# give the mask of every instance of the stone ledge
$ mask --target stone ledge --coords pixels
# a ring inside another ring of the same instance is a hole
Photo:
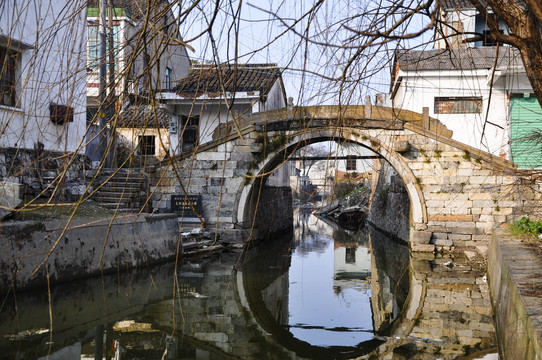
[[[503,360],[512,359],[542,359],[542,325],[538,320],[542,315],[542,298],[535,293],[541,290],[540,286],[536,286],[533,291],[529,284],[534,279],[542,277],[542,260],[523,244],[509,235],[505,226],[497,229],[493,234],[488,256],[488,271],[491,299],[495,317],[500,356]]]

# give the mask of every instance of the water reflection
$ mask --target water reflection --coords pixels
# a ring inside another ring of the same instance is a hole
[[[296,214],[294,226],[295,237],[292,243],[287,240],[271,242],[256,249],[243,268],[245,284],[251,309],[259,309],[258,304],[265,305],[266,309],[254,313],[259,323],[287,348],[303,356],[323,358],[345,358],[367,354],[382,342],[375,338],[375,334],[385,334],[386,329],[381,326],[374,328],[371,296],[374,285],[372,274],[374,271],[377,279],[385,278],[385,290],[392,295],[392,302],[396,305],[389,310],[384,306],[380,306],[380,317],[389,320],[397,317],[397,312],[406,298],[408,291],[408,275],[401,282],[399,278],[408,271],[408,249],[406,245],[395,244],[395,267],[391,269],[375,269],[371,251],[368,231],[355,234],[347,232],[301,210]],[[276,254],[275,247],[283,252],[274,258],[268,254]],[[275,269],[275,275],[266,275],[268,268]],[[277,298],[282,305],[280,310],[275,306]],[[283,259],[280,265],[275,263],[276,259]],[[282,297],[276,292],[280,289]],[[284,247],[284,241],[290,245]],[[271,324],[271,318],[277,319]],[[395,287],[400,282],[401,288]]]
[[[0,313],[0,359],[225,359],[325,359],[361,357],[379,359],[454,359],[483,353],[494,346],[494,331],[483,269],[459,256],[409,255],[407,247],[370,228],[363,233],[354,234],[340,230],[302,211],[295,221],[295,235],[264,242],[240,258],[240,253],[229,253],[179,264],[176,273],[175,263],[132,271],[52,287],[50,308],[46,289],[10,294],[2,299]]]
[[[296,246],[291,253],[291,264],[288,271],[289,283],[289,309],[290,315],[287,323],[281,323],[287,326],[294,337],[315,346],[355,346],[373,338],[370,302],[370,292],[367,282],[370,277],[370,257],[366,237],[344,236],[335,242],[334,234],[344,234],[313,216],[306,218],[302,212],[300,216],[305,218],[310,229],[318,229],[299,234],[296,238]]]

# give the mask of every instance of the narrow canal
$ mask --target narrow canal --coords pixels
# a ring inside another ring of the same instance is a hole
[[[472,263],[459,256],[409,254],[408,246],[387,236],[368,226],[356,234],[342,230],[300,209],[295,215],[293,235],[267,241],[244,252],[230,252],[206,258],[186,260],[177,266],[170,264],[149,268],[142,268],[97,278],[52,287],[50,294],[45,290],[9,294],[2,299],[0,314],[0,359],[315,359],[470,359],[495,358],[495,336],[483,263]]]

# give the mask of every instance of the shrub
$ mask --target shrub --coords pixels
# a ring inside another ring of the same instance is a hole
[[[542,221],[533,221],[527,217],[523,217],[518,221],[514,221],[511,226],[514,231],[518,233],[527,234],[537,235],[542,234]]]

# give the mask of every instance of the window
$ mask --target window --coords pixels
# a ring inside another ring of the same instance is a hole
[[[353,171],[357,170],[357,160],[355,156],[348,156],[346,162],[346,170],[349,171]]]
[[[88,25],[88,64],[89,68],[93,69],[97,68],[100,64],[100,43],[99,26],[95,25]],[[118,60],[119,46],[119,33],[120,29],[119,25],[114,25],[112,31],[113,29],[113,48],[114,46],[113,54],[114,58]],[[109,62],[109,50],[106,51],[107,57],[107,62]],[[115,67],[118,68],[118,61],[115,61]],[[108,43],[106,40],[106,46]]]
[[[357,248],[356,247],[350,248],[352,247],[346,247],[345,250],[345,263],[348,264],[355,264],[356,262],[356,252]]]
[[[98,26],[88,26],[88,66],[91,68],[97,67],[99,63],[98,59],[99,59],[100,52],[99,45],[99,41]]]
[[[11,106],[16,106],[16,70],[19,58],[19,52],[4,47],[0,47],[0,105]]]
[[[141,155],[155,155],[156,148],[155,145],[155,136],[145,135],[143,136],[139,136],[139,151]]]
[[[434,102],[434,114],[472,114],[481,113],[482,105],[482,97],[435,97]]]
[[[483,46],[497,46],[497,43],[499,43],[495,40],[490,38],[492,30],[484,30],[483,33]],[[499,29],[499,33],[503,34],[505,32],[501,29]]]
[[[172,69],[168,67],[166,67],[165,74],[165,89],[167,90],[171,89],[171,73]]]
[[[199,116],[193,116],[189,117],[187,116],[181,116],[182,124],[182,147],[183,151],[185,150],[189,150],[193,148],[197,142],[198,138],[199,126]]]

